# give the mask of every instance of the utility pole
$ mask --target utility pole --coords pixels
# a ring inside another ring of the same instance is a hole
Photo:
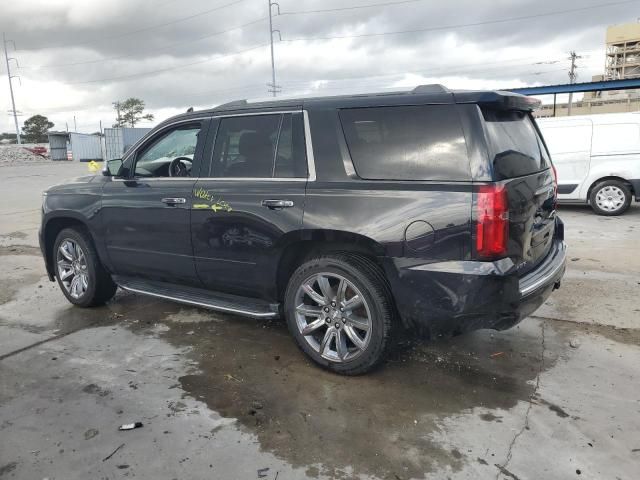
[[[575,51],[571,51],[569,59],[571,60],[571,65],[569,73],[570,84],[574,84],[577,77],[576,68],[578,67],[576,64],[576,60],[582,58],[581,56],[577,55]],[[572,106],[573,92],[569,92],[568,109],[567,115],[570,116],[571,114]]]
[[[271,62],[272,78],[272,82],[266,85],[271,88],[268,90],[275,98],[277,93],[281,90],[279,86],[276,83],[275,63],[274,56],[273,33],[277,32],[281,41],[281,35],[280,30],[274,30],[272,22],[272,7],[275,6],[277,7],[278,16],[280,13],[280,7],[278,3],[271,0],[268,0],[269,10],[269,20],[270,40]]]
[[[115,101],[117,102],[112,102],[113,105],[116,110],[117,113],[116,124],[119,126],[117,127],[121,127],[120,108],[120,101]]]
[[[13,60],[17,63],[16,59],[12,57],[8,57],[7,46],[8,40],[6,39],[6,35],[3,31],[3,43],[5,58],[7,73],[9,84],[11,101],[12,105],[12,112],[14,119],[15,126],[17,139],[17,143],[21,145],[21,140],[19,127],[18,122],[18,113],[15,106],[15,102],[12,84],[12,78],[18,75],[11,75],[10,65],[9,60]],[[10,40],[13,44],[15,51],[15,43],[11,40]]]

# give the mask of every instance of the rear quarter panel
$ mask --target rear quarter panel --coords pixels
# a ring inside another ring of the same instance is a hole
[[[358,177],[353,165],[336,110],[330,107],[325,110],[310,110],[309,117],[316,168],[316,180],[307,183],[303,229],[308,230],[325,229],[351,232],[370,238],[381,246],[386,257],[414,258],[421,263],[443,260],[458,260],[470,258],[472,189],[471,182],[401,181],[362,180]],[[405,232],[408,226],[417,221],[424,222],[418,230],[424,232],[419,253],[405,244]]]

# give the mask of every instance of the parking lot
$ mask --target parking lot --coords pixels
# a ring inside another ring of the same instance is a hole
[[[309,363],[290,339],[284,322],[250,320],[121,292],[105,307],[86,310],[70,306],[56,285],[47,280],[37,244],[41,191],[50,185],[87,172],[87,165],[67,162],[0,167],[0,188],[4,196],[0,213],[0,478],[174,478],[277,479],[320,478],[444,479],[637,478],[640,467],[640,265],[638,242],[640,231],[640,205],[635,204],[623,217],[598,217],[586,206],[561,206],[570,261],[561,289],[533,316],[507,332],[483,331],[428,343],[399,345],[384,367],[366,376],[350,378],[327,373]],[[142,428],[119,432],[120,424],[142,422]]]

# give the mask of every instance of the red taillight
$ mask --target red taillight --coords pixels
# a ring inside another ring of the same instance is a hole
[[[508,235],[509,221],[507,192],[504,185],[481,185],[477,194],[476,250],[479,257],[484,258],[494,258],[502,256],[507,252]]]

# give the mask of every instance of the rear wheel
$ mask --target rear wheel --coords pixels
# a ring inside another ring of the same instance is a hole
[[[372,369],[383,360],[388,346],[393,314],[391,295],[382,271],[375,263],[363,256],[345,253],[316,257],[302,264],[293,274],[289,282],[285,297],[285,311],[289,329],[301,349],[319,365],[336,372],[349,375],[362,374]]]
[[[91,239],[86,231],[73,228],[66,228],[59,233],[54,244],[53,258],[55,262],[55,270],[58,283],[64,295],[71,303],[83,307],[91,307],[103,304],[114,296],[117,287],[101,264]]]
[[[599,215],[612,216],[623,214],[629,207],[632,197],[629,187],[623,182],[616,180],[606,180],[595,185],[591,191],[589,199],[590,204],[593,210]]]

